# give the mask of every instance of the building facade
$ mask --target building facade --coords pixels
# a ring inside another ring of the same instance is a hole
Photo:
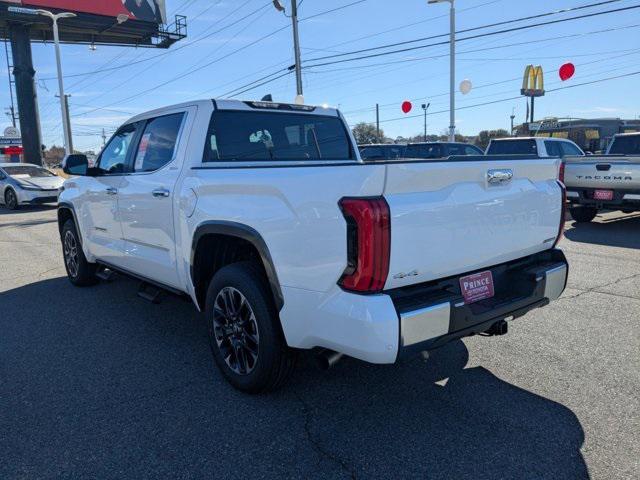
[[[595,153],[605,151],[614,134],[640,132],[640,119],[632,120],[625,120],[616,118],[586,119],[560,119],[554,118],[517,126],[516,131],[518,136],[537,136],[563,138],[570,139],[586,151]]]

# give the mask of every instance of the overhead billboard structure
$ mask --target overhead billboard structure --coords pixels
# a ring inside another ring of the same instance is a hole
[[[39,8],[52,9],[58,9],[67,11],[88,13],[98,15],[114,17],[123,14],[132,19],[160,24],[166,24],[166,9],[164,0],[94,0],[90,1],[84,0],[21,0],[13,3],[19,3],[25,6],[31,6]]]
[[[40,42],[52,41],[51,21],[46,18],[28,13],[39,8],[57,13],[62,11],[75,13],[77,16],[59,23],[61,43],[102,44],[124,46],[128,45],[166,48],[186,36],[186,18],[178,15],[171,23],[167,18],[165,0],[0,0],[0,38],[8,38],[8,26],[13,23],[29,24],[31,41]]]
[[[33,67],[30,42],[53,42],[53,31],[51,18],[38,14],[36,10],[45,10],[53,13],[70,12],[76,15],[72,18],[66,18],[58,24],[60,42],[72,44],[105,45],[168,48],[174,43],[186,37],[186,17],[176,15],[173,21],[167,20],[165,0],[0,0],[0,39],[10,40],[13,60],[12,72],[15,78],[15,84],[24,150],[24,160],[31,163],[41,164],[41,136],[35,84],[35,71]]]

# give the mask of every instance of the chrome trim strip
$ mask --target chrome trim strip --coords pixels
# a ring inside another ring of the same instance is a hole
[[[409,312],[400,314],[401,342],[402,346],[404,347],[416,344],[426,340],[447,334],[449,331],[451,304],[448,302]]]
[[[625,194],[623,198],[625,200],[640,200],[640,194]]]
[[[567,191],[566,194],[567,198],[578,198],[580,197],[578,192],[571,191]]]

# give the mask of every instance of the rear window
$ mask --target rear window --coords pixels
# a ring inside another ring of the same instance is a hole
[[[229,161],[340,160],[349,160],[354,158],[349,137],[342,121],[337,117],[291,113],[228,111],[217,111],[213,113],[205,150],[204,162]]]
[[[536,143],[534,139],[525,139],[521,140],[492,141],[486,154],[499,155],[537,155],[538,153]]]
[[[382,146],[368,146],[360,148],[360,155],[363,160],[382,160],[397,159],[403,157],[405,148],[404,146],[388,145]]]
[[[621,136],[614,139],[613,143],[609,152],[611,154],[625,154],[629,155],[634,154],[640,154],[640,135],[632,135],[630,136]]]
[[[443,157],[441,146],[438,144],[417,144],[413,145],[408,145],[405,152],[405,158],[418,158],[422,159],[439,158]]]

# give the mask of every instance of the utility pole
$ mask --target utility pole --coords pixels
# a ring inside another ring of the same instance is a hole
[[[68,130],[68,144],[69,154],[73,154],[73,141],[72,137],[71,128],[69,102],[69,98],[71,95],[65,93],[64,100],[64,108],[66,115],[66,123]]]
[[[8,78],[8,82],[10,97],[10,101],[11,103],[9,108],[12,121],[12,125],[15,129],[16,125],[16,119],[14,99],[13,90],[13,83],[11,78],[12,72],[11,61],[10,63],[9,54],[8,43],[6,38],[4,42],[5,48],[6,59]]]
[[[380,136],[380,127],[379,108],[379,104],[376,104],[376,137],[377,143],[381,143]]]
[[[58,20],[64,18],[69,18],[76,17],[76,14],[69,12],[63,12],[58,14],[54,14],[49,11],[40,9],[35,12],[40,15],[45,16],[51,19],[52,23],[56,61],[58,81],[59,93],[64,137],[65,151],[68,156],[72,153],[72,144],[68,110],[67,107],[67,99],[65,95],[64,90],[60,50],[59,41]]]
[[[291,15],[293,35],[294,49],[295,65],[294,65],[296,77],[296,95],[295,104],[303,104],[304,100],[301,67],[301,58],[299,36],[297,2],[299,0],[291,0]],[[286,15],[285,6],[280,2],[283,0],[272,0],[275,8]]]
[[[513,107],[511,117],[510,115],[511,125],[510,136],[514,136],[514,127],[515,111],[515,107]]]
[[[107,139],[106,135],[105,130],[106,129],[102,128],[102,137],[103,141],[102,148],[103,146],[103,149],[106,144],[106,137]]]
[[[449,142],[455,142],[455,65],[455,51],[456,53],[455,44],[456,39],[455,30],[456,26],[455,15],[455,0],[428,0],[428,4],[432,4],[448,2],[450,3],[450,115],[449,138]]]
[[[430,105],[430,103],[426,103],[428,104],[422,104],[422,108],[424,112],[424,142],[427,142],[427,112]]]

